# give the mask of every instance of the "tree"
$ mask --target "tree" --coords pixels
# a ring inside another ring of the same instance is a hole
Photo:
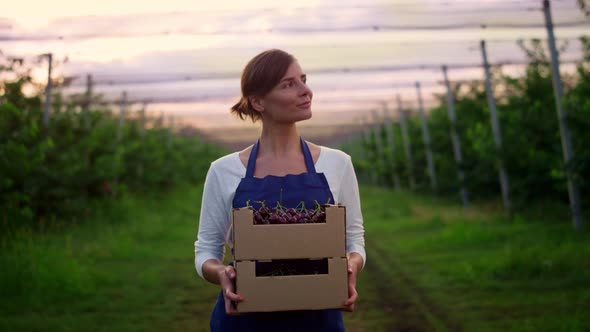
[[[590,6],[587,2],[587,0],[577,0],[578,5],[581,10],[584,14],[585,16],[590,17]]]

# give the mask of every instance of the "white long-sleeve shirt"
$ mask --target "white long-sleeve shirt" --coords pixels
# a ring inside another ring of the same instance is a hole
[[[239,183],[246,173],[246,169],[239,157],[239,152],[233,152],[212,162],[207,174],[205,182],[200,213],[200,219],[197,239],[195,243],[195,266],[198,274],[203,278],[202,267],[203,263],[209,259],[215,259],[222,263],[224,259],[226,241],[231,246],[232,201]],[[342,151],[326,147],[320,145],[320,154],[315,164],[316,171],[325,175],[336,203],[346,206],[346,253],[356,252],[363,257],[363,267],[366,260],[363,219],[361,211],[358,184],[350,156]]]

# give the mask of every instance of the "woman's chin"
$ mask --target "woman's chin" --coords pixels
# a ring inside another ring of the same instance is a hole
[[[310,119],[312,117],[312,113],[310,109],[305,111],[304,111],[299,114],[296,121],[302,121]]]
[[[278,122],[292,123],[296,123],[298,122],[307,120],[311,118],[312,116],[311,110],[303,110],[305,111],[300,111],[293,114],[290,114],[289,117],[284,119]]]

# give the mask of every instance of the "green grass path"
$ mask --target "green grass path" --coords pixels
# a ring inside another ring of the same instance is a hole
[[[526,221],[522,216],[512,223],[481,206],[464,210],[453,203],[361,185],[369,262],[359,277],[358,288],[360,296],[355,313],[344,313],[348,331],[590,331],[590,246],[587,234],[573,234],[569,222]],[[127,197],[109,205],[93,206],[91,216],[82,222],[64,229],[32,233],[22,231],[4,238],[0,244],[0,331],[208,331],[209,316],[218,291],[218,287],[202,280],[195,273],[193,244],[197,233],[201,186],[195,186],[152,197]]]
[[[373,187],[362,187],[363,211],[366,223],[369,273],[380,287],[381,302],[388,303],[393,309],[388,322],[382,322],[382,330],[409,331],[590,331],[590,239],[587,233],[578,234],[573,231],[569,220],[557,220],[526,218],[518,215],[512,222],[500,215],[496,207],[479,204],[465,210],[455,203],[440,199],[420,197],[407,192],[396,193]]]

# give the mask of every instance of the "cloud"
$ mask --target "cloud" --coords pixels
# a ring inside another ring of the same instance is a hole
[[[239,74],[247,61],[262,50],[275,47],[284,49],[296,56],[305,71],[309,71],[310,84],[315,92],[315,109],[319,112],[335,112],[374,107],[372,102],[390,98],[400,91],[412,99],[415,92],[411,84],[417,80],[434,82],[440,79],[440,70],[391,70],[404,66],[481,63],[478,45],[480,39],[505,40],[488,43],[490,62],[525,58],[514,42],[518,37],[546,38],[545,28],[525,29],[480,29],[478,24],[543,24],[541,12],[529,10],[532,2],[507,4],[497,1],[459,2],[442,6],[439,1],[366,1],[362,3],[343,1],[299,1],[288,6],[272,1],[242,1],[232,4],[226,1],[190,1],[170,0],[154,3],[107,0],[93,6],[65,0],[56,0],[32,15],[23,5],[17,4],[2,13],[9,16],[0,20],[0,39],[32,39],[3,42],[2,51],[11,55],[38,54],[52,51],[58,58],[68,55],[71,61],[61,68],[69,75],[78,75],[83,79],[88,72],[98,81],[94,90],[116,98],[125,88],[134,99],[157,97],[162,101],[156,106],[165,109],[203,114],[216,110],[226,110],[239,94]],[[557,23],[583,18],[574,5],[554,5],[554,16]],[[559,28],[559,38],[575,38],[584,32],[585,27]],[[481,77],[481,68],[469,70],[452,70],[452,78]],[[458,24],[476,27],[454,30],[404,29]],[[574,43],[562,57],[573,58],[579,53],[578,44]],[[79,86],[67,90],[71,92],[82,91],[84,82],[78,80]],[[424,86],[424,91],[431,96],[437,88]],[[187,100],[184,104],[167,101],[175,100]]]

